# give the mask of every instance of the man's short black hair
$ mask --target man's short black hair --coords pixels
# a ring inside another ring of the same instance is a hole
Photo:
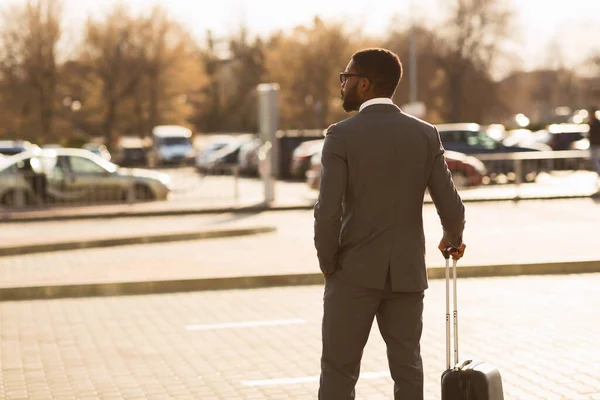
[[[398,56],[394,53],[386,49],[380,48],[369,48],[358,51],[352,56],[357,72],[369,78],[371,82],[375,83],[375,90],[378,95],[391,98],[394,94],[398,84],[401,80],[403,71],[401,62]]]

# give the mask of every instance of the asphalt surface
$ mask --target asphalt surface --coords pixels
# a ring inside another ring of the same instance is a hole
[[[57,285],[102,282],[122,282],[146,280],[165,280],[286,274],[319,273],[318,265],[313,243],[313,217],[311,211],[288,211],[189,217],[167,217],[26,223],[3,223],[1,233],[3,237],[24,241],[28,237],[41,240],[63,240],[110,234],[111,230],[124,234],[147,231],[155,233],[164,230],[169,232],[197,228],[264,225],[277,227],[275,232],[245,237],[196,240],[167,243],[123,246],[0,257],[0,281],[3,288],[36,285]],[[482,266],[514,264],[568,262],[600,260],[600,250],[597,231],[600,224],[600,205],[590,199],[485,203],[471,203],[467,205],[467,221],[464,239],[467,245],[466,254],[459,266]],[[427,246],[426,260],[429,267],[443,267],[443,260],[437,248],[442,232],[435,208],[431,204],[424,207],[424,223]]]

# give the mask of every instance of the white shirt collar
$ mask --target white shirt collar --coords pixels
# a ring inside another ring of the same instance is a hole
[[[394,104],[392,100],[389,98],[387,98],[383,97],[385,98],[374,98],[367,101],[361,104],[359,108],[359,112],[361,111],[365,108],[371,105],[379,104],[383,104],[392,105]]]

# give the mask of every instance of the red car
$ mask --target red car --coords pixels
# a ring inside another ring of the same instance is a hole
[[[472,156],[457,152],[445,150],[445,154],[446,162],[450,171],[451,171],[453,180],[457,188],[461,188],[482,185],[487,174],[486,168],[480,160]]]
[[[453,151],[445,151],[446,162],[451,173],[456,187],[461,188],[482,185],[487,174],[484,164],[477,158]],[[320,151],[311,157],[310,166],[306,174],[306,180],[309,187],[318,191],[320,185],[321,167],[321,153]]]
[[[317,139],[308,141],[302,143],[293,151],[290,166],[290,173],[292,177],[302,179],[310,168],[311,160],[312,156],[320,153],[324,143],[324,139]]]

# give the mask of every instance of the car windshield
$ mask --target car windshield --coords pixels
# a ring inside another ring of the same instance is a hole
[[[0,148],[0,154],[2,154],[8,156],[9,156],[21,153],[21,152],[25,151],[25,149],[21,147],[11,147],[9,148]]]
[[[161,139],[161,144],[168,146],[187,145],[191,144],[190,143],[188,139],[184,137],[165,137]]]
[[[227,143],[212,143],[214,144],[210,144],[207,148],[208,151],[217,151],[223,148],[229,144]]]
[[[469,131],[467,134],[467,144],[475,146],[481,146],[487,149],[492,149],[496,147],[497,142],[486,133],[481,131],[472,132],[474,131]]]
[[[219,153],[222,154],[226,154],[235,151],[239,149],[245,144],[249,143],[249,139],[245,138],[237,138],[230,142],[228,143],[220,149],[219,148]]]
[[[93,153],[88,157],[105,169],[110,172],[113,173],[117,171],[119,167],[115,164],[109,161],[108,161],[102,157],[97,155]]]
[[[104,169],[111,173],[113,173],[117,171],[119,167],[115,164],[92,152],[82,155],[78,153],[74,156],[90,160],[97,164]]]

